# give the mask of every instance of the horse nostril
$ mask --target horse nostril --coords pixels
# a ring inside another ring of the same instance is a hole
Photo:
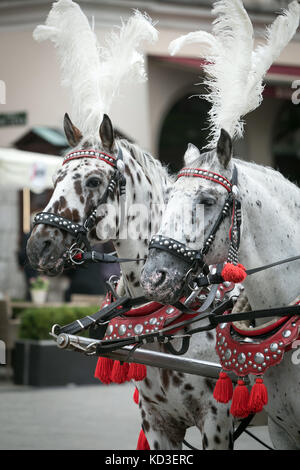
[[[157,270],[155,274],[154,272],[153,282],[154,281],[153,283],[155,287],[158,287],[164,284],[165,281],[167,276],[166,271],[160,270],[158,272]]]
[[[42,243],[41,256],[45,256],[50,250],[50,246],[51,248],[52,242],[49,240],[47,240]]]

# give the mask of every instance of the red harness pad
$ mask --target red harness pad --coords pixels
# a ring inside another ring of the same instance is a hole
[[[290,347],[293,342],[299,337],[300,324],[300,320],[299,316],[294,316],[290,318],[286,317],[282,318],[272,325],[272,330],[276,332],[266,338],[260,335],[265,335],[267,331],[264,327],[254,332],[246,332],[235,327],[234,323],[224,323],[219,325],[216,329],[216,350],[220,360],[223,369],[227,371],[233,371],[239,376],[243,377],[249,374],[260,375],[264,373],[268,368],[281,362],[284,354]]]
[[[156,302],[149,302],[141,307],[128,311],[127,313],[114,318],[110,321],[103,339],[105,340],[124,339],[128,337],[132,337],[159,331],[163,329],[166,325],[174,324],[174,330],[167,332],[172,335],[181,328],[176,328],[176,324],[194,317],[198,312],[191,314],[184,313],[172,306],[166,306]],[[226,282],[219,286],[216,297],[219,301],[222,301],[226,293],[230,292],[234,287],[233,283]],[[113,300],[111,294],[108,293],[101,307],[103,308],[109,305]],[[190,307],[196,310],[202,304],[198,302]],[[203,293],[206,292],[204,288]]]
[[[162,305],[155,302],[151,302],[139,308],[132,309],[125,315],[121,315],[112,319],[107,328],[106,333],[103,339],[105,340],[120,339],[124,339],[127,337],[132,337],[150,333],[160,330],[168,324],[173,322],[180,316],[182,316],[182,312],[175,308],[176,307]]]

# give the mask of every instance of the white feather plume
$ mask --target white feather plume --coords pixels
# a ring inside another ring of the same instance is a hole
[[[116,31],[112,31],[106,38],[106,47],[102,49],[102,75],[103,85],[105,92],[105,102],[108,106],[114,98],[119,93],[120,87],[127,83],[141,82],[146,81],[147,77],[143,53],[140,51],[140,47],[143,42],[147,42],[152,43],[158,39],[158,33],[151,20],[147,15],[135,10],[134,15]]]
[[[253,97],[253,99],[249,101],[249,106],[245,113],[247,113],[258,107],[261,101],[262,93],[264,87],[262,82],[264,77],[275,60],[277,60],[283,50],[293,37],[294,36],[299,25],[300,11],[300,6],[297,0],[295,0],[289,4],[287,9],[282,12],[266,30],[265,38],[266,42],[257,46],[252,55],[252,70],[248,82],[248,95]]]
[[[103,48],[99,47],[97,38],[86,17],[78,5],[71,0],[60,0],[54,3],[45,24],[37,27],[34,31],[33,36],[38,41],[49,39],[53,42],[57,49],[61,68],[62,85],[70,90],[72,110],[71,117],[75,124],[80,130],[86,140],[94,140],[99,134],[99,127],[104,113],[109,113],[112,101],[118,94],[121,87],[130,81],[142,81],[146,79],[146,75],[143,55],[139,50],[143,41],[155,41],[157,37],[157,31],[148,17],[136,11],[127,23],[123,23],[119,30],[111,33],[106,40],[106,44]]]
[[[267,44],[259,46],[254,52],[253,28],[249,17],[243,5],[242,0],[220,0],[214,3],[213,12],[217,17],[213,24],[212,34],[202,31],[193,32],[177,39],[170,44],[169,50],[172,55],[178,52],[185,44],[198,43],[200,56],[208,61],[204,68],[206,76],[203,83],[209,88],[209,93],[200,96],[213,103],[209,114],[209,121],[211,132],[211,140],[206,147],[215,147],[219,137],[221,128],[225,129],[232,137],[241,137],[243,133],[243,126],[242,117],[260,105],[263,88],[262,81],[268,69],[294,35],[299,23],[300,7],[296,0],[291,3],[287,11],[277,18],[267,32]]]

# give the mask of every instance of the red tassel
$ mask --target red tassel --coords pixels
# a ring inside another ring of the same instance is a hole
[[[225,372],[220,372],[218,381],[217,382],[214,389],[213,396],[215,400],[221,403],[228,403],[231,399],[233,395],[233,388],[231,380]]]
[[[147,370],[145,365],[141,364],[131,363],[129,367],[129,369],[127,379],[128,380],[142,381],[147,375]]]
[[[127,382],[127,376],[129,368],[129,364],[128,363],[124,363],[121,365],[120,361],[114,361],[114,363],[111,375],[111,380],[112,382],[120,384],[125,382],[126,380]]]
[[[102,383],[106,384],[110,384],[112,382],[111,378],[112,368],[113,370],[114,361],[111,359],[104,357],[99,357],[96,367],[94,375],[94,377],[99,379]]]
[[[244,281],[247,275],[246,270],[246,269],[242,264],[238,264],[237,266],[231,263],[226,263],[222,271],[221,275],[225,282],[227,282],[240,283]]]
[[[238,385],[235,387],[232,399],[232,402],[230,411],[232,415],[238,418],[244,418],[248,416],[250,412],[249,409],[248,405],[249,401],[249,392],[243,380],[239,379],[238,381]]]
[[[137,446],[137,449],[135,450],[150,450],[150,447],[146,437],[142,428],[139,435]]]
[[[133,394],[133,399],[136,404],[139,404],[139,391],[135,386],[134,396]]]
[[[263,379],[258,377],[257,379],[256,377],[256,382],[253,386],[251,392],[248,406],[250,411],[254,413],[256,413],[261,412],[263,408],[268,402],[268,394],[267,389],[264,383],[263,384]]]

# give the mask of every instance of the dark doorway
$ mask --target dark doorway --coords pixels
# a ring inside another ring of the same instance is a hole
[[[159,142],[159,155],[162,162],[168,165],[171,171],[176,172],[182,168],[183,164],[183,156],[187,148],[188,143],[192,143],[200,149],[208,143],[207,139],[209,134],[208,128],[208,112],[211,105],[206,101],[196,96],[191,97],[191,93],[185,95],[176,102],[168,112],[162,125]]]
[[[291,100],[287,100],[283,103],[274,125],[272,144],[272,148],[275,168],[279,170],[282,174],[293,182],[300,185],[300,105],[293,104]]]

